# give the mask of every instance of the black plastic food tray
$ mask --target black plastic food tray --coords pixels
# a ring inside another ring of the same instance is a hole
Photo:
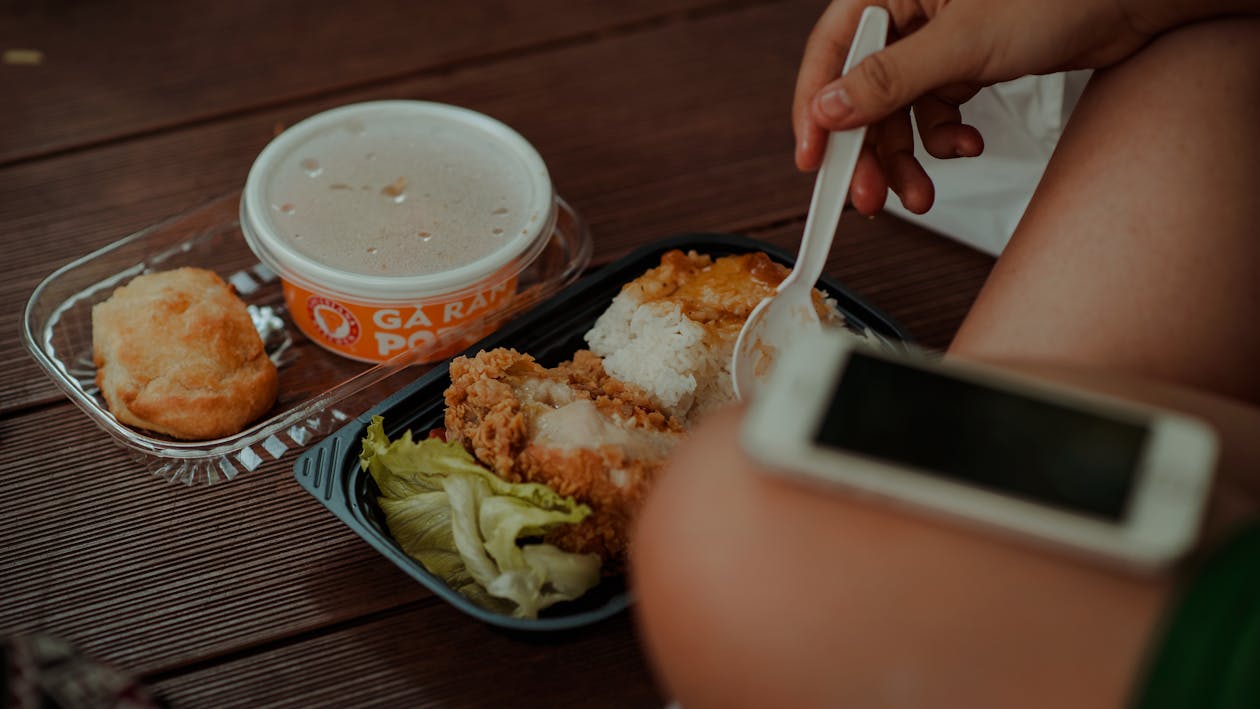
[[[433,369],[306,451],[296,462],[295,479],[351,529],[402,570],[460,610],[490,624],[514,630],[565,630],[587,625],[609,617],[627,608],[631,600],[623,579],[607,578],[581,598],[547,608],[536,620],[515,618],[478,607],[404,553],[391,537],[377,503],[379,491],[370,475],[360,469],[358,458],[365,429],[374,415],[383,415],[387,434],[393,439],[409,428],[421,439],[430,429],[443,425],[444,393],[450,382],[446,363]],[[533,355],[544,366],[555,366],[585,346],[583,337],[625,284],[659,263],[662,255],[672,249],[692,250],[715,257],[761,250],[780,262],[791,266],[792,256],[769,244],[746,237],[722,234],[689,234],[668,238],[640,248],[567,288],[468,349],[468,353],[505,346]],[[836,282],[824,277],[819,286],[835,299],[849,324],[859,330],[866,328],[890,340],[909,340],[903,329]]]

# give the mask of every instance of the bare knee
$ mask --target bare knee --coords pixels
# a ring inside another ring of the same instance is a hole
[[[783,543],[799,536],[792,528],[799,509],[788,500],[801,494],[796,490],[776,485],[757,473],[735,444],[739,419],[735,411],[709,420],[677,454],[639,519],[632,552],[632,575],[638,617],[649,654],[668,692],[687,706],[818,706],[827,674],[801,657],[830,657],[833,653],[806,653],[820,609],[809,599],[834,578],[807,547]],[[818,572],[806,589],[801,588],[802,571]]]
[[[676,457],[640,518],[631,560],[638,618],[649,655],[670,696],[687,706],[873,706],[877,705],[999,707],[1118,706],[1158,599],[1139,584],[966,530],[940,525],[784,481],[754,465],[735,445],[738,417],[707,421]],[[1107,642],[1093,639],[1082,649],[1079,627],[1093,627]]]
[[[1260,242],[1254,230],[1260,219],[1260,135],[1260,19],[1226,18],[1185,26],[1161,36],[1126,61],[1096,75],[1077,108],[1025,215],[951,348],[957,354],[985,359],[1049,361],[1146,377],[1260,402],[1260,330],[1248,326],[1260,301]]]
[[[693,703],[699,698],[730,706],[737,705],[736,696],[724,696],[724,688],[736,688],[740,683],[725,681],[727,674],[739,666],[740,628],[728,620],[745,616],[741,591],[720,586],[740,575],[738,556],[741,552],[738,525],[725,522],[724,514],[753,525],[742,502],[744,477],[735,453],[711,455],[713,439],[703,428],[698,437],[678,451],[638,520],[632,548],[631,570],[638,617],[650,656],[669,695]]]

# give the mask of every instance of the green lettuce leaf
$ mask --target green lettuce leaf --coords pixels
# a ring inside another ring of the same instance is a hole
[[[375,416],[362,442],[361,464],[372,476],[382,493],[378,500],[391,533],[403,550],[452,587],[485,608],[527,618],[536,618],[539,611],[557,602],[577,598],[599,582],[599,556],[567,553],[549,544],[521,542],[541,536],[556,526],[581,522],[591,509],[540,484],[507,482],[482,466],[460,444],[431,439],[416,442],[409,430],[393,442],[385,435],[382,417]]]

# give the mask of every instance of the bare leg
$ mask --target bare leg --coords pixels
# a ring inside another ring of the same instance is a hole
[[[1260,114],[1260,20],[1228,20],[1187,27],[1161,38],[1126,62],[1096,76],[1084,96],[1006,253],[1002,256],[951,349],[964,356],[1006,360],[1048,360],[1151,377],[1260,402]]]
[[[644,640],[666,686],[686,706],[1121,706],[1130,689],[1171,582],[1140,581],[881,506],[795,486],[761,473],[733,444],[740,416],[731,411],[708,422],[676,456],[645,510],[636,533],[632,567]],[[1201,415],[1219,428],[1223,444],[1222,473],[1251,473],[1253,484],[1235,484],[1231,516],[1254,515],[1260,455],[1260,408],[1168,385],[1127,387],[1135,374],[1260,400],[1260,238],[1256,190],[1260,188],[1260,22],[1229,21],[1183,28],[1097,80],[1082,105],[1028,215],[955,344],[958,355],[1049,363],[1029,366],[1042,374],[1096,386],[1090,367],[1104,367],[1103,388]]]
[[[739,411],[717,413],[680,449],[641,516],[633,547],[632,572],[642,635],[666,691],[687,707],[1021,707],[1117,707],[1125,705],[1171,586],[1170,578],[1138,579],[1015,543],[1008,539],[789,482],[758,469],[737,447]],[[1221,467],[1239,474],[1260,469],[1260,410],[1208,395],[1159,386],[1140,389],[1140,398],[1201,416],[1218,427],[1224,445]],[[1214,511],[1219,526],[1256,514],[1257,488],[1232,485]],[[1039,375],[1090,384],[1079,372],[1041,369]],[[1109,381],[1107,387],[1117,394],[1139,394]]]

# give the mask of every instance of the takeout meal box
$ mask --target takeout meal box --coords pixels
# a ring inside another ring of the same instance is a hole
[[[430,430],[442,426],[445,408],[444,393],[450,383],[449,366],[445,362],[389,396],[304,453],[295,463],[296,480],[366,542],[418,582],[465,613],[496,626],[525,631],[570,629],[597,622],[626,608],[631,602],[622,578],[607,578],[579,599],[546,608],[537,619],[516,618],[480,608],[406,554],[391,536],[377,501],[380,492],[370,474],[359,467],[360,442],[373,415],[383,416],[386,432],[393,439],[409,428],[420,439]],[[671,237],[639,249],[551,297],[467,350],[468,354],[505,346],[532,355],[543,366],[553,367],[587,346],[582,338],[624,285],[660,263],[661,255],[672,249],[692,250],[715,257],[761,250],[780,263],[791,265],[791,256],[769,244],[745,237],[716,234],[697,234]],[[824,278],[818,286],[835,300],[848,325],[858,331],[869,330],[875,337],[894,342],[910,339],[900,327],[833,280]]]
[[[240,192],[233,192],[116,242],[56,270],[35,288],[25,309],[22,334],[28,351],[63,392],[149,472],[166,479],[192,485],[228,481],[288,452],[307,447],[401,385],[403,378],[421,370],[407,368],[424,358],[407,349],[376,365],[344,358],[310,341],[295,325],[287,309],[280,279],[250,250],[241,231],[239,219]],[[210,269],[223,277],[246,303],[268,353],[280,370],[280,396],[269,412],[238,434],[210,441],[178,441],[122,424],[109,410],[96,384],[92,339],[91,309],[136,275],[188,266]],[[489,317],[470,324],[471,330],[444,332],[445,340],[457,349],[530,308],[578,278],[589,263],[593,243],[585,222],[562,200],[557,200],[557,216],[549,237],[531,263],[518,274],[512,300]]]

